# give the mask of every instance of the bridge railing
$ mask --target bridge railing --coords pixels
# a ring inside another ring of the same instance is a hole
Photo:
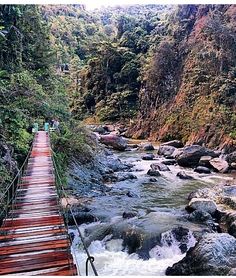
[[[69,228],[69,212],[72,217],[74,224],[79,235],[84,249],[87,256],[86,265],[86,276],[90,275],[89,274],[89,263],[91,267],[95,276],[98,276],[98,274],[94,264],[94,257],[90,255],[89,251],[86,246],[83,236],[73,212],[73,205],[71,205],[68,201],[68,194],[67,194],[58,170],[58,165],[56,161],[56,156],[52,149],[52,157],[55,171],[55,175],[58,194],[58,195],[62,201],[62,198],[64,198],[66,204],[65,208],[60,202],[60,208],[61,206],[63,216],[64,216],[67,231]],[[75,252],[74,255],[76,262],[77,266],[79,266],[76,256]],[[68,234],[72,245],[72,239],[69,233]],[[73,247],[72,250],[73,252]]]
[[[28,160],[30,156],[33,146],[34,141],[34,137],[30,147],[30,148],[22,165],[15,176],[11,182],[5,189],[3,193],[1,193],[0,200],[0,205],[1,209],[0,214],[0,225],[1,227],[1,223],[6,217],[7,219],[10,210],[13,210],[15,204],[16,196],[17,189],[19,188],[21,183],[21,179],[27,165]]]

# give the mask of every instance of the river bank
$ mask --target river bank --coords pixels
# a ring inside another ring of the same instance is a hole
[[[185,208],[193,197],[202,197],[204,192],[216,192],[215,188],[219,189],[219,196],[215,199],[209,194],[204,197],[220,204],[220,190],[230,184],[234,184],[235,180],[234,173],[224,174],[211,171],[209,174],[195,172],[193,168],[183,167],[176,163],[168,166],[168,171],[158,171],[160,175],[151,176],[147,174],[153,164],[160,164],[171,159],[159,154],[158,146],[154,144],[154,150],[146,151],[143,147],[145,142],[129,142],[127,149],[123,152],[105,149],[97,154],[94,164],[87,168],[72,163],[69,184],[74,196],[80,200],[77,208],[77,216],[87,244],[91,253],[95,258],[95,264],[100,275],[165,275],[166,269],[184,258],[187,250],[194,245],[206,234],[222,232],[220,217],[205,211],[200,217],[197,213],[189,213]],[[85,256],[81,248],[78,251],[79,239],[72,227],[72,231],[75,235],[73,244],[81,265],[81,270],[83,275],[83,265],[85,261]],[[176,174],[183,172],[192,179],[182,179]],[[150,160],[144,160],[146,153],[155,156]],[[139,274],[136,269],[142,266]]]

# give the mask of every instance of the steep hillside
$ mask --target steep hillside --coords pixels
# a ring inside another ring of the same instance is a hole
[[[57,58],[57,64],[59,72],[61,67],[66,65],[68,71],[65,79],[68,83],[67,90],[71,99],[71,111],[73,116],[77,119],[83,119],[88,117],[92,117],[97,120],[102,121],[108,120],[115,121],[126,118],[132,118],[136,115],[138,106],[138,95],[140,88],[140,70],[143,59],[152,46],[154,41],[158,41],[164,31],[163,26],[166,19],[166,15],[170,12],[171,7],[154,5],[138,6],[140,5],[121,7],[112,7],[91,12],[85,10],[83,6],[77,5],[63,5],[59,6],[49,5],[40,7],[44,18],[51,25],[51,40],[54,46]]]
[[[150,54],[141,77],[142,88],[139,95],[140,108],[137,121],[134,126],[130,129],[129,134],[137,138],[144,138],[148,137],[155,140],[181,139],[185,142],[205,143],[212,147],[225,143],[229,146],[233,145],[236,138],[236,116],[235,112],[236,102],[236,37],[235,33],[236,25],[235,17],[236,5],[206,5],[202,6],[186,5],[179,7],[173,16],[169,18],[168,35],[163,38],[157,49]]]

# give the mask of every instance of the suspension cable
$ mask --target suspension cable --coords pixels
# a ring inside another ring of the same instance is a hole
[[[64,197],[66,201],[66,208],[68,208],[71,214],[77,230],[79,234],[82,244],[87,256],[86,265],[86,276],[88,276],[88,262],[89,262],[91,266],[95,276],[98,276],[98,274],[93,262],[94,262],[94,257],[90,255],[90,254],[86,246],[83,236],[81,232],[77,221],[72,210],[71,205],[68,201],[68,197],[62,182],[62,180],[59,173],[56,161],[57,160],[53,157],[56,156],[55,152],[51,149],[53,155],[52,157],[56,175],[58,179],[58,185],[59,185]]]

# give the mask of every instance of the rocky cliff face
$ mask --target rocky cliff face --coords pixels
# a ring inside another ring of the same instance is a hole
[[[148,64],[146,72],[142,79],[142,88],[140,92],[140,110],[138,119],[128,133],[136,138],[150,137],[155,140],[180,139],[186,142],[204,143],[211,147],[218,146],[227,147],[226,151],[232,151],[235,147],[236,131],[236,116],[235,112],[236,104],[236,37],[235,33],[236,27],[236,5],[184,5],[179,7],[174,16],[169,19],[168,34],[158,46],[152,58]]]
[[[17,174],[18,169],[16,160],[13,157],[13,148],[7,145],[4,139],[0,138],[0,198],[1,196],[7,186],[11,181],[16,174]]]

